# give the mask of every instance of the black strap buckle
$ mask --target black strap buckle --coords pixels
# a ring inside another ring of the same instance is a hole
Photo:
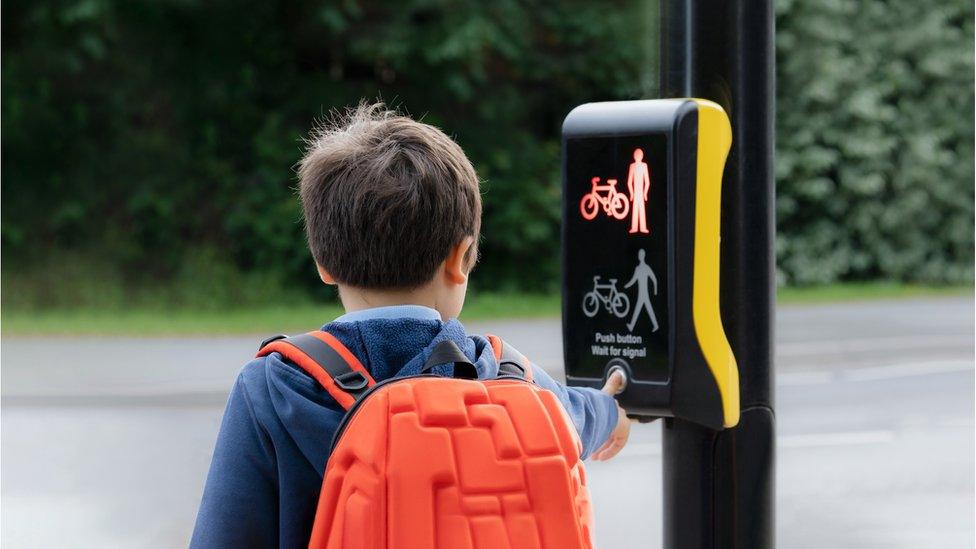
[[[269,344],[275,341],[277,341],[282,339],[286,339],[288,336],[284,334],[279,334],[268,338],[262,341],[259,346],[259,351],[261,350]]]
[[[465,379],[478,379],[478,373],[476,367],[453,341],[445,339],[435,346],[420,372],[426,374],[436,366],[443,364],[453,363],[454,367],[454,377]]]
[[[509,375],[519,377],[523,379],[527,377],[526,371],[526,367],[522,364],[516,361],[508,359],[502,359],[498,361],[499,371],[499,375]]]
[[[368,388],[368,380],[360,371],[353,370],[334,377],[334,381],[337,386],[343,390],[357,397],[358,394]]]

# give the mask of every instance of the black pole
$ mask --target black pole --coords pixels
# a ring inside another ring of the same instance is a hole
[[[721,265],[720,282],[723,323],[738,364],[740,377],[741,418],[737,428],[717,432],[677,419],[667,419],[663,430],[664,500],[664,547],[669,548],[761,549],[774,547],[774,418],[772,392],[772,336],[774,305],[774,261],[773,242],[775,238],[773,160],[774,134],[774,9],[772,0],[661,0],[661,97],[700,97],[718,102],[729,114],[734,138],[723,181]]]

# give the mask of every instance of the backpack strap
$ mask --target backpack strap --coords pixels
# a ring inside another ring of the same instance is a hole
[[[300,367],[320,384],[344,409],[348,409],[371,387],[376,383],[364,366],[340,341],[330,334],[322,331],[315,331],[291,337],[281,335],[263,341],[256,357],[263,357],[273,352],[278,352],[288,361]]]
[[[436,345],[429,356],[420,372],[423,373],[428,373],[436,366],[450,363],[454,365],[454,377],[465,379],[477,379],[477,368],[453,341],[445,339]]]
[[[499,375],[511,375],[523,378],[528,381],[533,381],[533,375],[531,363],[528,359],[512,346],[506,343],[500,338],[494,335],[486,335],[492,347],[493,352],[499,367]]]

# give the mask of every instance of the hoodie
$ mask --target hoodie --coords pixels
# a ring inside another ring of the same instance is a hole
[[[298,367],[284,361],[278,352],[247,363],[238,376],[228,399],[190,546],[195,548],[214,547],[305,547],[308,543],[333,436],[345,412],[319,384]],[[436,311],[419,307],[375,309],[341,317],[321,328],[341,341],[365,366],[376,381],[418,374],[435,345],[446,339],[454,341],[477,367],[479,378],[495,377],[498,367],[488,340],[480,336],[469,336],[458,320],[441,321]],[[554,393],[566,409],[581,437],[584,458],[606,441],[617,422],[617,408],[612,398],[594,389],[562,386],[533,364],[534,383]],[[451,376],[453,365],[435,366],[434,373]]]

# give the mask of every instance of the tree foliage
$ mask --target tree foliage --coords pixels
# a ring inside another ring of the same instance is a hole
[[[911,0],[827,0],[812,2],[785,0],[777,3],[778,138],[776,165],[778,192],[778,261],[781,274],[791,283],[808,283],[877,278],[934,283],[971,283],[973,275],[974,105],[973,82],[973,3],[965,0],[918,2]]]
[[[183,0],[156,2],[23,0],[4,4],[2,68],[2,235],[4,272],[81,256],[110,266],[120,285],[184,280],[187,270],[214,262],[235,272],[262,272],[261,282],[311,289],[317,287],[303,239],[293,171],[305,132],[327,110],[378,97],[448,131],[468,151],[483,181],[486,202],[479,284],[484,287],[550,290],[558,282],[559,123],[572,106],[587,101],[635,98],[653,94],[648,2],[616,0],[610,2],[462,1],[417,0],[250,2]],[[822,2],[785,1],[778,4],[778,100],[779,262],[785,280],[802,283],[879,277],[937,282],[970,280],[973,260],[973,164],[972,5],[962,0],[947,0],[936,5],[905,0],[830,0]]]
[[[556,278],[558,241],[559,124],[567,111],[580,102],[640,96],[633,78],[643,63],[639,49],[621,47],[633,24],[633,5],[625,2],[598,3],[560,2],[541,7],[518,1],[245,2],[125,2],[106,0],[83,0],[67,3],[33,2],[5,5],[3,63],[3,238],[7,266],[67,248],[83,247],[133,276],[173,277],[193,246],[211,246],[242,270],[263,269],[281,272],[285,281],[315,284],[303,239],[292,167],[301,154],[301,139],[317,117],[365,98],[380,98],[453,134],[470,156],[484,182],[486,201],[481,279],[487,287],[550,288]]]

